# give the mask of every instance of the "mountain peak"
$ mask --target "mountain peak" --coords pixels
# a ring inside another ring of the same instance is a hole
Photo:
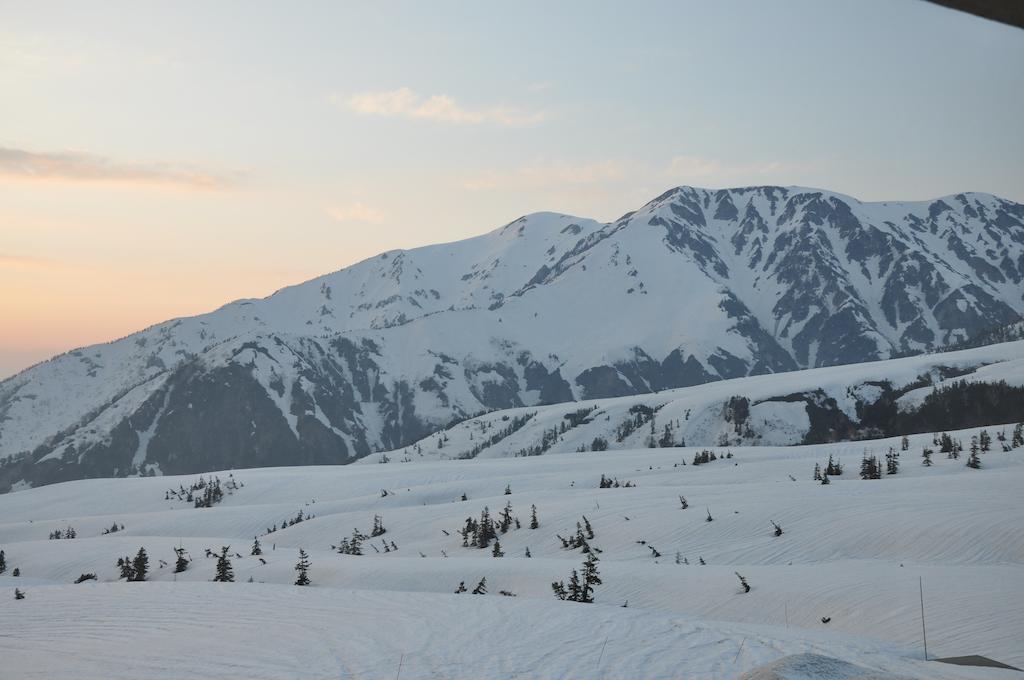
[[[1024,206],[981,194],[958,194],[933,201],[864,203],[835,192],[807,188],[770,186],[711,189],[682,186],[609,224],[553,212],[530,213],[481,236],[451,243],[387,252],[260,299],[238,300],[208,314],[162,323],[118,341],[75,350],[0,383],[0,458],[20,461],[0,469],[0,489],[19,480],[36,483],[80,476],[90,469],[113,475],[142,470],[187,471],[261,464],[350,462],[374,450],[399,448],[458,418],[488,410],[642,393],[749,375],[864,361],[937,348],[1020,318],[1024,310]]]

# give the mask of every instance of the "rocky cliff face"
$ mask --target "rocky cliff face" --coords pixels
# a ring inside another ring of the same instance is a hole
[[[234,302],[210,314],[167,322],[114,342],[75,350],[0,382],[0,489],[92,476],[197,472],[228,467],[350,462],[373,451],[399,448],[461,418],[496,409],[636,394],[742,376],[873,360],[948,345],[1019,318],[1024,307],[1024,206],[984,194],[962,194],[924,203],[866,203],[825,191],[774,186],[710,191],[680,186],[610,224],[550,213],[529,215],[478,238],[408,251],[393,251],[261,299]]]

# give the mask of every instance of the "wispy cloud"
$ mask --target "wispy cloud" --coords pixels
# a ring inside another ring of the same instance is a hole
[[[532,125],[542,122],[545,118],[544,112],[531,112],[503,106],[483,108],[468,108],[461,105],[452,98],[443,94],[422,97],[409,88],[403,87],[395,90],[360,93],[346,99],[336,95],[331,96],[331,101],[361,115],[369,115],[429,120],[455,124],[477,124],[488,123],[514,127]]]
[[[58,266],[58,263],[50,259],[6,253],[0,253],[0,269],[5,268],[31,269],[50,268]]]
[[[663,176],[670,182],[678,184],[701,183],[701,182],[714,184],[725,183],[747,183],[769,176],[782,174],[791,169],[782,163],[776,161],[755,163],[731,163],[712,158],[694,155],[679,155],[671,158]]]
[[[531,92],[539,93],[549,91],[554,87],[554,83],[550,81],[542,81],[538,82],[535,82],[528,85],[527,89]]]
[[[626,177],[626,168],[622,163],[609,160],[599,162],[579,164],[555,163],[542,163],[525,166],[508,172],[492,171],[486,172],[463,181],[461,186],[473,190],[486,190],[511,187],[520,188],[546,187],[556,185],[586,185],[617,181]]]
[[[649,191],[659,191],[668,186],[686,184],[709,187],[738,186],[762,182],[787,182],[793,179],[789,176],[802,168],[779,162],[749,162],[735,163],[697,155],[677,155],[665,161],[648,162],[612,159],[586,163],[563,163],[539,162],[509,170],[485,170],[459,182],[463,188],[478,191],[501,189],[534,189],[595,188],[614,187],[615,191],[626,191],[628,186],[643,187]]]
[[[85,183],[105,183],[127,185],[151,185],[194,190],[212,190],[223,189],[233,183],[233,179],[227,177],[163,163],[131,163],[117,162],[96,154],[74,151],[42,153],[20,149],[0,147],[0,180],[44,182]]]
[[[346,206],[331,206],[326,209],[326,213],[333,219],[339,222],[353,222],[377,224],[382,223],[385,219],[384,213],[376,209],[359,202],[354,203]]]

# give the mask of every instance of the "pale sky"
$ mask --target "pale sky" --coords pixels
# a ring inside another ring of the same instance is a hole
[[[768,184],[819,186],[867,200],[924,199],[973,189],[1024,202],[1024,32],[917,0],[489,3],[407,2],[0,2],[0,378],[73,347],[114,339],[168,318],[205,312],[233,299],[261,296],[389,249],[460,239],[494,229],[525,213],[547,209],[610,221],[677,184],[714,187]]]

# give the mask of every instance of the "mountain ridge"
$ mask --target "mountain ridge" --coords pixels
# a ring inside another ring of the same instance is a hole
[[[171,320],[110,343],[77,349],[0,381],[0,486],[90,476],[197,471],[214,467],[352,461],[373,451],[399,448],[459,419],[487,410],[641,393],[740,376],[879,359],[909,351],[923,351],[972,337],[984,329],[1018,319],[1024,310],[1024,206],[985,193],[957,194],[930,201],[864,203],[831,191],[773,187],[708,190],[679,186],[608,224],[553,212],[533,213],[469,240],[384,253],[261,298],[236,300],[206,314]]]

